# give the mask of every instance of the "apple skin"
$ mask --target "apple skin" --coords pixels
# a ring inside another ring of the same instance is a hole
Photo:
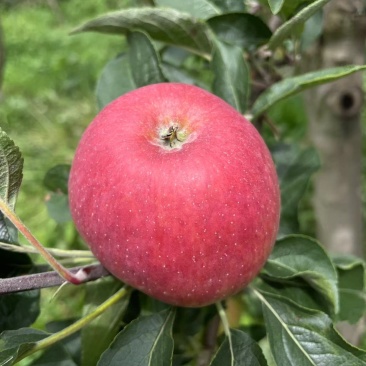
[[[177,306],[194,307],[208,305],[240,291],[257,275],[271,252],[278,230],[280,211],[280,192],[275,168],[270,153],[256,129],[232,107],[219,98],[196,86],[177,83],[162,83],[142,87],[120,97],[103,109],[86,130],[77,149],[69,178],[69,197],[72,216],[79,232],[103,266],[118,279],[161,301]],[[177,126],[177,137],[184,142],[172,139],[171,126]]]

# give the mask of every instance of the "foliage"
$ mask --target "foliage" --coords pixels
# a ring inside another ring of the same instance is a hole
[[[193,365],[198,363],[216,365],[366,365],[366,352],[347,343],[334,328],[339,320],[355,323],[365,312],[365,263],[359,258],[332,258],[316,240],[301,234],[298,208],[312,174],[319,168],[316,151],[270,137],[271,149],[280,180],[282,198],[281,227],[274,250],[258,278],[246,289],[225,303],[229,326],[221,308],[212,306],[199,309],[172,308],[135,291],[128,291],[118,282],[110,278],[83,285],[82,290],[85,294],[83,316],[76,322],[57,322],[45,332],[30,327],[39,313],[39,290],[5,295],[0,298],[0,313],[5,321],[1,321],[0,364],[11,365],[38,351],[46,349],[40,357],[31,361],[31,365],[52,364],[79,365]],[[75,29],[72,37],[83,37],[82,32],[94,32],[118,35],[127,41],[127,50],[120,48],[106,64],[96,84],[97,101],[100,109],[118,96],[137,87],[157,82],[172,81],[196,84],[211,91],[248,116],[268,137],[268,128],[273,129],[273,123],[268,121],[279,102],[307,88],[343,77],[366,67],[345,66],[302,75],[282,77],[281,63],[269,49],[281,51],[293,70],[295,63],[286,53],[288,44],[298,52],[300,38],[306,31],[306,21],[328,1],[276,0],[261,1],[260,11],[253,12],[248,2],[206,0],[184,1],[158,0],[155,7],[128,8],[98,16]],[[22,178],[22,159],[19,150],[5,132],[0,133],[0,183],[2,204],[13,209]],[[0,290],[4,290],[5,279],[42,270],[25,253],[20,253],[12,224],[3,214],[0,218],[0,240],[14,245],[1,250],[1,271]],[[50,216],[60,223],[69,221],[67,201],[68,164],[60,164],[45,173],[44,185],[50,192],[48,207]],[[283,25],[272,33],[267,25],[272,13],[281,16]],[[73,260],[79,259],[80,252],[68,251],[67,255]],[[64,75],[57,75],[58,87],[63,88]],[[223,320],[224,332],[218,328],[218,312]],[[75,78],[82,84],[82,73],[79,69]],[[234,321],[231,316],[236,312],[240,314]],[[63,340],[73,333],[73,339]]]

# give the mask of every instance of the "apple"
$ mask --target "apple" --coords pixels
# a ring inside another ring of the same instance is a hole
[[[177,83],[160,83],[139,88],[118,98],[103,109],[85,131],[77,148],[69,179],[69,197],[72,216],[78,230],[96,257],[109,272],[122,281],[161,301],[178,306],[197,307],[213,303],[240,291],[257,275],[270,254],[278,230],[280,211],[280,195],[277,175],[271,156],[263,140],[253,125],[232,107],[218,97],[196,86]]]

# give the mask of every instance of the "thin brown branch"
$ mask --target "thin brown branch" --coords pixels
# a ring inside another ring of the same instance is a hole
[[[0,295],[36,289],[58,286],[66,282],[58,273],[54,271],[49,271],[51,272],[46,272],[9,278],[0,279]],[[87,276],[86,282],[92,281],[109,275],[106,269],[100,264],[92,265],[71,268],[70,271],[75,274],[82,270]]]

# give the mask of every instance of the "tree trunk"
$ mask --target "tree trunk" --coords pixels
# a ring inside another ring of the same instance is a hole
[[[322,163],[322,168],[315,178],[314,206],[318,224],[317,231],[320,241],[332,252],[353,254],[363,256],[362,232],[361,175],[362,171],[361,126],[361,115],[364,96],[362,90],[362,73],[357,73],[333,83],[312,90],[306,94],[306,102],[309,119],[309,129],[312,142],[319,152]],[[334,0],[325,7],[324,22],[324,31],[321,40],[306,55],[304,63],[310,70],[314,70],[350,64],[363,64],[365,52],[366,16],[357,14],[357,5],[363,7],[363,0]]]
[[[320,241],[330,252],[351,254],[363,257],[362,208],[361,194],[362,190],[362,149],[361,116],[364,96],[362,89],[362,73],[357,73],[333,83],[324,85],[305,94],[309,123],[309,131],[310,137],[320,156],[322,164],[321,170],[316,174],[314,182],[314,206],[317,223],[317,234]],[[366,20],[363,0],[333,0],[324,9],[324,27],[321,39],[305,53],[303,66],[307,71],[351,64],[365,64],[365,50]],[[357,343],[358,331],[343,329],[344,334],[350,341]]]

